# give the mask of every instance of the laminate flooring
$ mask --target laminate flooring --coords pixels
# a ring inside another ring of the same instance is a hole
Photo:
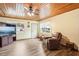
[[[79,56],[79,52],[67,50],[67,49],[53,50],[51,51],[43,47],[41,40],[40,42],[39,39],[26,39],[22,40],[16,41],[9,45],[4,47],[0,48],[0,56]]]

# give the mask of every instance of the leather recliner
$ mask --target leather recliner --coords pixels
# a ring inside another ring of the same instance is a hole
[[[62,38],[62,34],[58,32],[54,34],[53,35],[51,39],[50,37],[47,41],[47,49],[51,50],[58,49],[59,49],[60,45],[60,42]]]

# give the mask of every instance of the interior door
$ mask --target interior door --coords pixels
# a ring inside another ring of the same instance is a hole
[[[39,24],[35,23],[32,23],[31,26],[31,38],[36,38],[37,36],[37,25]]]

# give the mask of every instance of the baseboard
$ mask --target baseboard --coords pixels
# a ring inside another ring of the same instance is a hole
[[[34,39],[38,39],[36,38],[24,38],[22,39],[16,39],[16,41],[23,40]]]
[[[25,38],[23,39],[16,39],[16,41],[25,40],[31,39],[29,38]]]

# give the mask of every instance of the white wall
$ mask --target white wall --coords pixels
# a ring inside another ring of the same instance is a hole
[[[29,38],[31,38],[31,27],[27,28],[29,27],[27,27],[27,22],[29,21],[30,23],[30,27],[31,25],[31,23],[37,23],[35,24],[39,23],[36,21],[25,20],[17,19],[8,18],[0,17],[0,22],[10,23],[13,24],[11,23],[15,24],[20,23],[20,24],[24,24],[24,31],[19,31],[18,29],[20,28],[16,26],[16,36],[17,40]]]
[[[49,22],[52,27],[52,32],[60,32],[69,39],[70,39],[71,42],[75,42],[79,47],[79,9],[74,9],[76,10],[73,10],[69,12],[64,13],[57,16],[46,19],[40,22],[40,25],[42,23]]]

